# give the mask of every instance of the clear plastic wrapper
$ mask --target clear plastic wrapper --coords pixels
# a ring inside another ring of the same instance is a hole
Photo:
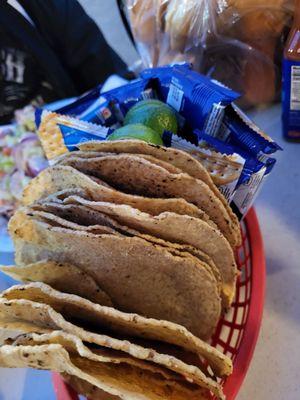
[[[193,63],[195,69],[220,81],[234,90],[244,94],[239,103],[245,107],[270,102],[277,98],[280,92],[282,51],[288,30],[292,20],[294,1],[290,0],[124,0],[127,10],[128,17],[137,48],[141,56],[145,66],[152,67],[169,63],[187,61]]]

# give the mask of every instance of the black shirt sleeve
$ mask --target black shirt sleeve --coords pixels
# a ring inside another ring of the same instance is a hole
[[[80,92],[91,88],[97,84],[104,81],[107,77],[113,73],[124,74],[126,71],[126,65],[116,53],[109,46],[95,22],[87,15],[81,5],[75,0],[66,0],[65,35],[62,39],[64,40],[64,62],[71,75],[76,86]],[[99,2],[99,12],[101,12],[101,2]]]
[[[127,69],[126,65],[107,43],[96,23],[88,16],[83,8],[77,0],[20,0],[20,2],[33,20],[39,32],[58,57],[63,67],[71,78],[78,93],[81,93],[104,81],[110,74],[117,73],[121,75],[126,74]],[[99,1],[99,12],[101,12],[101,1]]]

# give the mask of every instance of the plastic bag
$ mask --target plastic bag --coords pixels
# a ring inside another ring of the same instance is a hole
[[[126,4],[131,27],[138,50],[146,67],[153,67],[181,61],[185,60],[189,61],[194,61],[194,55],[188,52],[195,48],[201,48],[202,44],[206,42],[206,37],[211,28],[209,25],[212,21],[210,17],[210,2],[206,0],[190,0],[186,1],[178,0],[127,0]],[[196,5],[199,11],[194,13]]]
[[[195,69],[212,77],[244,95],[240,104],[246,107],[259,104],[268,103],[276,99],[280,92],[282,51],[287,33],[292,20],[294,0],[125,0],[130,24],[138,50],[146,67],[184,61],[192,62]]]

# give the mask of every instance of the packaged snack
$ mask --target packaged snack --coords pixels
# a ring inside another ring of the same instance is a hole
[[[245,146],[241,146],[235,142],[229,143],[222,142],[218,139],[202,133],[196,130],[200,146],[203,140],[209,145],[223,154],[231,154],[236,153],[244,159],[244,164],[236,186],[235,191],[231,199],[232,201],[231,205],[240,219],[245,215],[255,200],[257,193],[261,186],[263,181],[263,178],[269,174],[276,163],[276,159],[268,157],[265,155],[261,156],[253,153]]]
[[[234,195],[243,170],[244,165],[246,160],[242,156],[238,154],[231,148],[224,149],[224,146],[221,142],[219,147],[210,145],[202,140],[201,144],[197,145],[190,143],[190,142],[175,135],[172,135],[171,146],[181,150],[186,151],[203,164],[211,176],[213,181],[229,203],[230,203]]]
[[[214,182],[227,200],[237,215],[239,219],[243,218],[253,203],[264,181],[264,178],[268,176],[277,161],[273,158],[265,157],[264,162],[236,144],[231,144],[220,141],[219,139],[206,134],[198,130],[194,131],[194,142],[198,142],[198,145],[193,144],[175,135],[172,135],[171,145],[181,150],[187,151],[204,165],[210,174]]]
[[[229,143],[237,144],[257,157],[261,159],[266,155],[274,154],[278,150],[282,150],[282,148],[271,138],[260,129],[236,106],[233,104],[227,108],[225,114],[223,122],[223,140]],[[224,132],[226,132],[225,138],[224,136]],[[216,135],[220,138],[222,137]]]
[[[98,86],[87,93],[81,96],[71,103],[61,108],[54,110],[59,114],[64,115],[68,115],[71,117],[75,117],[84,121],[95,123],[100,125],[111,126],[115,124],[118,126],[118,122],[112,110],[113,102],[101,95],[102,84]],[[39,125],[39,121],[36,113],[36,119],[37,125]],[[41,114],[42,110],[39,111]]]
[[[46,156],[50,163],[58,156],[67,152],[77,149],[77,145],[80,143],[91,140],[105,140],[110,131],[109,128],[79,120],[71,117],[44,110],[40,114],[40,122],[38,130],[38,135],[41,141]]]
[[[223,118],[224,112],[226,107],[240,96],[231,90],[210,80],[204,76],[199,74],[194,71],[175,67],[173,71],[166,100],[166,102],[179,112],[181,116],[185,118],[186,124],[186,128],[199,129],[205,130],[208,133],[213,134],[218,130]]]
[[[192,70],[189,64],[167,66],[146,70],[141,73],[141,78],[121,87],[103,93],[97,99],[95,93],[87,96],[94,101],[77,116],[82,120],[43,111],[39,132],[47,157],[51,160],[61,154],[76,149],[78,144],[87,141],[119,138],[140,138],[156,145],[162,144],[187,151],[203,163],[218,187],[241,219],[251,206],[264,177],[268,175],[276,162],[271,156],[281,148],[241,112],[233,103],[240,96],[226,87],[203,76]],[[162,132],[152,124],[151,129],[160,135],[159,141],[154,141],[149,132],[145,135],[138,131],[140,125],[133,126],[140,123],[146,130],[152,114],[147,107],[151,107],[166,121],[166,115],[162,112],[166,102],[173,113],[175,130],[164,128]],[[75,101],[75,107],[67,106],[70,113],[80,109],[80,101],[87,105],[85,98]],[[125,124],[125,126],[113,134],[114,130]],[[97,122],[100,126],[87,121]],[[138,105],[138,101],[147,100]],[[133,119],[133,110],[137,113]],[[138,119],[144,117],[143,123]]]
[[[125,116],[128,111],[133,105],[142,100],[156,98],[156,94],[150,79],[138,79],[128,84],[112,90],[102,94],[102,95],[106,100],[111,102],[115,115],[117,115],[119,122],[123,122]]]
[[[146,70],[141,73],[141,77],[150,78],[156,82],[152,82],[155,88],[158,98],[170,105],[178,112],[181,127],[185,134],[194,129],[200,129],[214,136],[219,129],[224,116],[225,108],[238,98],[240,95],[220,84],[192,70],[190,64],[184,63],[185,64],[160,67]]]
[[[231,206],[237,215],[241,219],[245,215],[254,202],[264,183],[266,178],[268,177],[276,162],[275,158],[268,158],[263,164],[260,168],[255,168],[258,170],[253,172],[252,168],[245,169],[243,177],[243,181],[238,187],[234,195],[233,200],[231,203]]]
[[[81,120],[104,126],[108,126],[112,128],[116,128],[120,126],[120,122],[118,121],[122,118],[118,118],[118,114],[115,111],[114,107],[114,103],[107,100],[102,96],[97,100],[81,114],[76,117],[81,119]]]
[[[123,121],[128,109],[137,102],[144,99],[155,98],[156,96],[155,92],[150,83],[149,79],[138,79],[127,84],[103,93],[101,95],[101,86],[98,86],[85,95],[82,96],[72,103],[65,107],[56,111],[58,114],[65,114],[89,122],[113,128],[118,128]]]
[[[72,116],[77,116],[81,114],[86,110],[96,101],[101,97],[101,93],[102,85],[97,85],[96,87],[87,93],[84,94],[77,99],[73,102],[63,107],[56,110],[56,112],[60,114],[64,114]]]

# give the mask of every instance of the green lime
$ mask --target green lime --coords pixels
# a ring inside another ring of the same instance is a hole
[[[145,100],[138,103],[129,110],[125,117],[124,125],[140,123],[147,126],[158,132],[161,136],[165,130],[177,133],[177,121],[175,113],[170,107],[161,101],[151,99],[153,100]]]
[[[142,140],[149,143],[159,145],[163,145],[162,139],[160,135],[152,129],[142,124],[130,124],[117,129],[110,135],[108,136],[107,140],[111,140],[111,141],[115,140],[132,139],[137,139]]]
[[[142,100],[138,102],[133,106],[132,106],[128,112],[129,113],[130,113],[141,107],[148,106],[157,106],[164,107],[169,109],[170,107],[165,103],[159,100],[155,99],[145,99],[147,100]]]

